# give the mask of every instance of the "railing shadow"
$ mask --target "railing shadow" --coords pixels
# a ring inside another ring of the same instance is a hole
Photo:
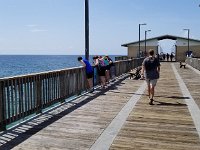
[[[92,93],[88,93],[83,96],[79,99],[72,101],[63,103],[58,106],[57,106],[52,109],[40,114],[39,115],[28,120],[12,128],[7,130],[0,133],[0,150],[8,150],[13,148],[23,142],[29,138],[33,135],[40,131],[51,124],[77,109],[84,105],[88,103],[99,96],[105,94],[105,92],[106,92],[111,89],[115,89],[127,76],[118,79],[109,86],[108,88],[104,89],[98,89],[96,90]]]
[[[156,97],[161,97],[175,99],[190,99],[190,97],[186,97],[178,96],[168,96],[161,95],[157,96],[153,96]]]
[[[164,102],[155,100],[153,101],[158,103],[153,105],[159,105],[172,106],[186,106],[188,105],[177,102],[176,103]]]

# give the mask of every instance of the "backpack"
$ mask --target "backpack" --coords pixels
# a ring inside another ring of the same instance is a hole
[[[98,59],[98,66],[100,71],[103,67],[105,67],[105,64],[103,59]]]

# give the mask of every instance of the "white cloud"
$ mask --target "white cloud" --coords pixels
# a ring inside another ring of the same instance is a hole
[[[48,30],[42,29],[31,29],[30,32],[46,32]]]
[[[68,49],[71,49],[69,50],[73,49],[73,46],[69,46]]]
[[[31,28],[38,27],[39,25],[34,24],[30,24],[28,25],[24,25]]]
[[[44,29],[40,29],[43,28],[39,25],[35,24],[27,24],[29,25],[24,25],[30,29],[27,29],[31,32],[45,32],[48,30]]]

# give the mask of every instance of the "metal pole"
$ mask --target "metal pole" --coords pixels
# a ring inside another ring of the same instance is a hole
[[[152,30],[146,30],[145,33],[145,57],[147,53],[146,52],[146,42],[147,32],[150,32]]]
[[[188,55],[189,53],[190,48],[189,39],[189,34],[190,30],[188,28]]]
[[[146,56],[146,37],[147,31],[145,31],[145,58]]]
[[[140,25],[142,24],[139,24],[139,52],[138,56],[140,59]]]
[[[89,5],[88,0],[85,0],[85,59],[89,60]]]
[[[139,51],[138,49],[139,55],[139,59],[140,57],[140,26],[142,25],[146,25],[146,23],[142,23],[144,24],[139,24]]]
[[[182,29],[185,30],[188,32],[188,47],[187,54],[189,57],[189,52],[190,48],[189,39],[190,29]]]

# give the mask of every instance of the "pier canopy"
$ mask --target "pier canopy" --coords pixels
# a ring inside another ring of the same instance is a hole
[[[186,55],[188,51],[188,38],[171,35],[161,35],[163,36],[159,36],[151,38],[146,39],[146,48],[147,52],[149,49],[154,49],[156,53],[159,53],[158,46],[159,48],[159,41],[167,39],[171,40],[175,40],[175,57],[176,61],[184,61],[186,57]],[[120,45],[128,48],[128,57],[131,57],[135,58],[139,56],[139,41],[136,41],[134,42],[127,43],[125,44]],[[195,39],[189,38],[189,51],[192,51],[194,57],[200,57],[200,41],[199,39]],[[140,55],[143,55],[145,52],[145,40],[140,40]]]

